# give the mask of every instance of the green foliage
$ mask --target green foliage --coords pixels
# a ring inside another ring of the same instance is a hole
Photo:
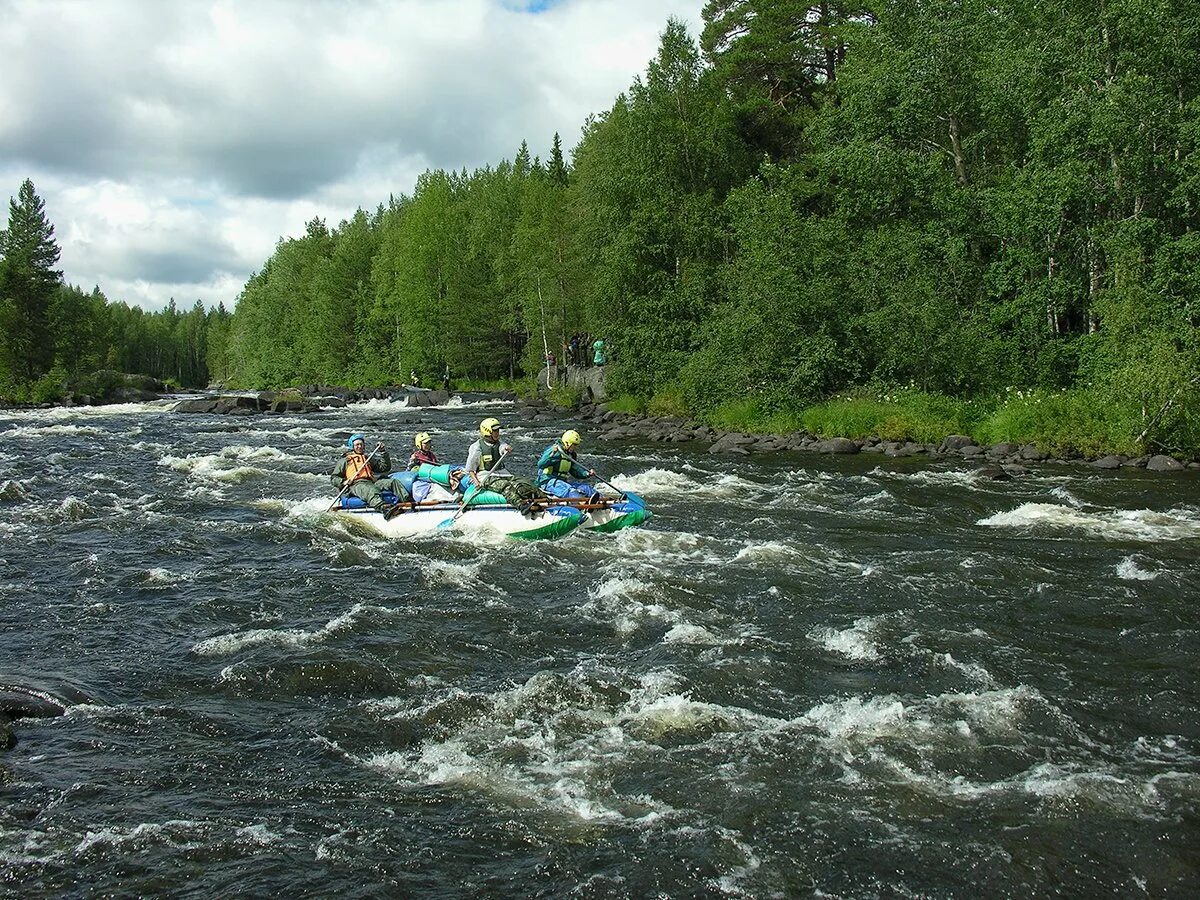
[[[566,384],[554,384],[548,392],[549,401],[555,406],[566,409],[574,409],[578,407],[582,399],[583,393],[579,386]]]
[[[1087,389],[1055,392],[1041,390],[1015,391],[989,416],[980,423],[972,434],[985,443],[1008,441],[1016,443],[1033,443],[1045,452],[1057,455],[1076,453],[1086,456],[1096,456],[1108,453],[1139,454],[1142,448],[1136,439],[1139,430],[1137,418],[1128,406],[1107,404],[1099,393]]]
[[[641,415],[647,412],[647,404],[645,400],[630,394],[622,394],[605,401],[604,406],[607,410],[628,415]]]
[[[851,395],[842,396],[804,410],[800,417],[804,430],[821,437],[845,437],[859,439],[872,436],[891,441],[937,442],[949,434],[970,434],[985,408],[980,404],[914,390],[892,390],[861,391]]]
[[[646,411],[652,416],[668,416],[682,418],[688,418],[691,414],[690,408],[686,402],[680,388],[672,386],[666,386],[661,388],[651,397],[646,406]]]
[[[67,373],[64,368],[56,366],[32,384],[29,394],[29,401],[36,404],[53,403],[62,400],[66,393],[67,383]]]

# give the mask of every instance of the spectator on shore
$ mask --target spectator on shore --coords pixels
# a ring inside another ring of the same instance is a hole
[[[604,366],[607,361],[605,351],[605,341],[601,338],[595,341],[592,346],[594,351],[593,362],[595,366]]]
[[[416,387],[420,387],[420,380],[417,372],[414,368],[410,373],[410,385]]]
[[[450,368],[447,362],[445,366],[442,378],[443,391],[449,392],[451,383]]]

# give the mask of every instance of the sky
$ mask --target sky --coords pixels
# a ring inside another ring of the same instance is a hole
[[[556,131],[568,150],[576,145],[586,116],[606,110],[651,60],[669,16],[681,19],[699,34],[701,0],[0,0],[0,201],[15,196],[25,178],[31,179],[56,230],[65,280],[89,290],[97,284],[109,299],[158,310],[173,296],[180,306],[233,304],[249,276],[266,262],[280,237],[297,236],[315,215],[334,226],[359,207],[373,209],[393,194],[411,193],[418,175],[429,168],[470,169],[512,158],[523,139],[545,160]]]

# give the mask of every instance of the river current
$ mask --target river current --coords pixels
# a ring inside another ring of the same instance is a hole
[[[171,414],[160,404],[0,413],[0,681],[40,689],[69,703],[64,717],[16,721],[17,747],[0,755],[0,893],[15,896],[752,896],[898,897],[1195,896],[1200,890],[1200,624],[1200,478],[1047,466],[1008,482],[987,481],[964,462],[788,455],[722,458],[688,445],[599,444],[584,436],[583,459],[649,502],[655,517],[642,529],[527,544],[471,531],[390,542],[324,511],[332,495],[326,475],[351,429],[386,441],[400,465],[417,430],[430,430],[442,459],[462,460],[480,417],[499,416],[522,468],[565,426],[524,422],[503,402],[423,410],[375,402],[302,416],[225,417]]]

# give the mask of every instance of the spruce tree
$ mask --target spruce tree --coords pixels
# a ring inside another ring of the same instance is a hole
[[[54,268],[61,253],[54,239],[54,228],[45,216],[44,203],[36,194],[32,182],[26,178],[16,199],[10,199],[9,227],[0,234],[0,298],[6,311],[5,328],[0,335],[0,348],[13,375],[19,380],[31,382],[49,369],[54,358],[54,341],[50,331],[49,318],[51,304],[62,281],[62,273]]]

